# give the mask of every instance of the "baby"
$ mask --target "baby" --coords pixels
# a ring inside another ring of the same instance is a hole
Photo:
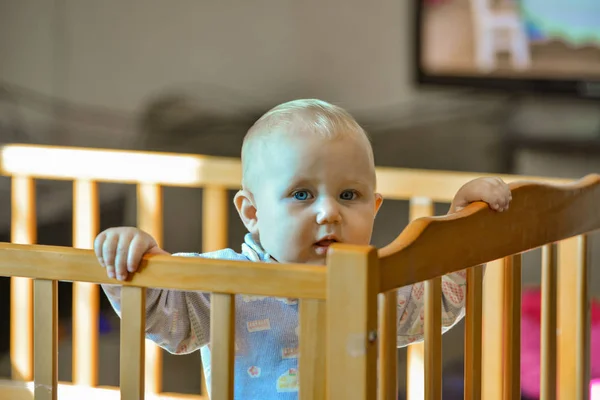
[[[173,255],[261,262],[300,263],[324,265],[329,245],[338,242],[360,245],[369,245],[376,215],[382,203],[382,196],[376,192],[376,179],[373,152],[367,135],[354,119],[343,109],[319,100],[297,100],[279,105],[266,113],[253,125],[245,137],[242,149],[243,180],[241,189],[235,196],[234,203],[241,219],[248,231],[239,253],[230,248],[203,254],[178,253]],[[297,399],[298,302],[292,299],[237,295],[236,318],[235,399]],[[148,289],[146,304],[146,336],[171,353],[184,354],[200,349],[208,387],[210,392],[210,293],[155,289]],[[109,229],[99,234],[95,242],[95,251],[101,265],[106,268],[109,277],[123,280],[135,272],[144,254],[170,254],[160,248],[151,236],[137,228],[122,227]],[[421,284],[400,288],[398,295],[398,346],[404,346],[423,338],[423,323],[420,317],[424,307]],[[507,185],[500,179],[480,178],[467,183],[457,192],[449,212],[455,212],[475,201],[485,201],[496,211],[507,210],[512,196]],[[465,281],[464,274],[456,273],[444,277],[442,304],[444,330],[449,329],[464,316]],[[103,285],[104,290],[116,312],[120,314],[120,285]]]

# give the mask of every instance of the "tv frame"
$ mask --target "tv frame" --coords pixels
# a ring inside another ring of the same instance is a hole
[[[424,68],[422,61],[423,45],[422,29],[424,0],[413,0],[414,16],[413,30],[414,38],[413,59],[414,76],[415,82],[421,86],[435,85],[440,86],[448,86],[506,92],[513,94],[520,94],[531,95],[542,94],[575,97],[581,99],[600,100],[600,80],[576,79],[552,79],[510,78],[504,77],[443,75],[427,73]]]

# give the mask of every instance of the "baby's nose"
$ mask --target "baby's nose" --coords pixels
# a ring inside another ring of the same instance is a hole
[[[318,206],[317,215],[317,224],[330,224],[337,223],[341,222],[341,216],[339,207],[336,201],[326,200],[321,202]]]

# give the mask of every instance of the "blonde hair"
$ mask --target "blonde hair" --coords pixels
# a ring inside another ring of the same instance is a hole
[[[259,130],[264,133],[276,128],[286,127],[295,124],[301,124],[303,128],[307,128],[311,131],[321,134],[327,137],[333,137],[341,134],[354,133],[358,133],[367,136],[365,131],[349,113],[341,107],[316,99],[300,99],[287,102],[279,105],[273,108],[260,117],[249,131],[247,136],[252,136],[255,130]]]
[[[278,105],[268,111],[258,119],[250,129],[244,138],[242,148],[243,185],[247,181],[252,162],[250,153],[257,150],[255,146],[259,138],[265,138],[274,132],[285,133],[292,133],[292,127],[307,132],[315,133],[326,139],[333,139],[351,136],[364,142],[371,160],[373,160],[373,153],[369,137],[362,127],[358,123],[347,111],[340,107],[318,99],[298,99]]]

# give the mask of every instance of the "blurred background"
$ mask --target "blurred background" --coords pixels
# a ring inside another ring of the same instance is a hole
[[[297,98],[318,98],[340,105],[350,111],[371,135],[378,166],[521,174],[576,178],[600,170],[600,4],[595,0],[557,0],[550,4],[541,0],[310,0],[298,1],[106,0],[101,2],[81,0],[0,0],[0,143],[23,143],[178,152],[238,157],[243,136],[257,117],[278,103]],[[167,251],[200,251],[202,190],[164,188],[164,243]],[[38,243],[70,246],[72,242],[72,185],[68,182],[38,181]],[[135,224],[135,187],[101,184],[101,228]],[[103,296],[100,348],[100,385],[118,385],[118,322]],[[165,356],[163,390],[190,393],[200,390],[198,353],[187,356]],[[444,335],[444,398],[461,398],[463,324]],[[381,247],[393,239],[407,223],[408,210],[406,202],[387,201],[377,221],[373,243]],[[60,380],[70,380],[70,283],[61,283],[59,306],[61,315]],[[0,376],[9,376],[9,280],[0,277]],[[10,179],[0,176],[0,241],[10,241]],[[524,286],[539,286],[539,252],[527,253],[523,274]],[[229,245],[238,251],[245,230],[232,209],[229,225]],[[592,293],[600,297],[600,275],[597,262],[598,240],[594,237]],[[405,387],[405,350],[400,350],[400,387]],[[448,205],[438,204],[437,213],[446,213]]]

